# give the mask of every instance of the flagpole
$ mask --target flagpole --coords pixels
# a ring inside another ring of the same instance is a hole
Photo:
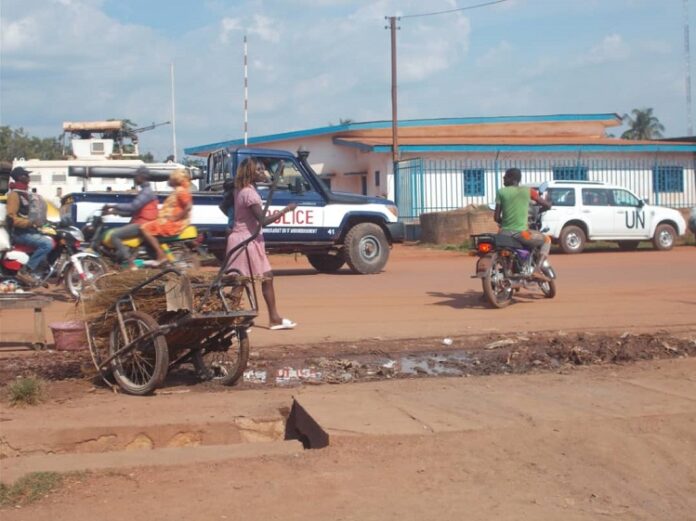
[[[247,37],[245,33],[243,41],[244,43],[244,145],[247,146],[248,142],[248,58]]]
[[[174,160],[176,163],[177,154],[176,131],[175,108],[175,92],[174,69],[174,64],[172,61],[170,64],[171,96],[171,113],[172,135],[172,145]]]

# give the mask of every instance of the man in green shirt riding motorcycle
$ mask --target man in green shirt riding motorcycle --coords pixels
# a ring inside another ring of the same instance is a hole
[[[519,186],[521,179],[521,171],[516,168],[511,168],[505,171],[503,181],[504,187],[499,189],[496,195],[496,203],[494,219],[500,226],[500,232],[514,237],[522,244],[530,249],[539,248],[540,254],[538,263],[533,274],[534,279],[545,281],[549,279],[541,272],[541,266],[550,253],[551,239],[539,231],[529,229],[529,205],[532,200],[541,206],[547,209],[551,208],[551,204],[539,195],[537,191],[531,188]]]

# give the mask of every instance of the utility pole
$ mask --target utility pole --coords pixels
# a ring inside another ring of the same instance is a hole
[[[690,35],[688,9],[688,0],[683,0],[684,32],[685,73],[686,102],[687,122],[687,136],[693,136],[692,113],[691,86],[690,55]]]
[[[247,146],[248,142],[248,60],[247,37],[245,33],[243,41],[244,43],[244,145]]]
[[[171,112],[172,134],[172,146],[173,150],[174,162],[176,162],[177,158],[176,128],[175,115],[175,92],[174,69],[174,64],[172,61],[170,64],[171,96]]]
[[[399,151],[398,128],[397,101],[397,64],[396,43],[397,17],[396,16],[386,17],[389,21],[389,26],[391,37],[391,90],[392,112],[392,140],[393,162],[396,163],[399,159],[400,155]]]

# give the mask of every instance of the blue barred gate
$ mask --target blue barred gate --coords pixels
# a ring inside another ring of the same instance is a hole
[[[679,208],[696,206],[696,183],[695,164],[693,160],[678,161],[591,159],[585,161],[548,159],[523,160],[519,159],[491,160],[457,159],[453,160],[414,158],[396,162],[394,168],[394,193],[401,220],[408,222],[417,221],[422,213],[452,210],[470,205],[488,204],[495,200],[495,193],[502,184],[502,176],[507,168],[517,167],[522,171],[522,184],[539,184],[548,180],[578,180],[601,181],[618,185],[629,189],[639,197],[647,199],[653,204]]]

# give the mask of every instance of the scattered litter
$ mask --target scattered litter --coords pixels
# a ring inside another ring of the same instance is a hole
[[[513,339],[503,339],[486,345],[484,348],[488,350],[497,349],[505,346],[517,344],[517,341]]]
[[[451,346],[453,343],[453,339],[449,338],[445,338],[442,340],[442,344],[447,346]]]
[[[267,371],[263,370],[255,370],[251,369],[244,372],[243,375],[243,381],[250,383],[260,383],[265,384],[267,380]]]

